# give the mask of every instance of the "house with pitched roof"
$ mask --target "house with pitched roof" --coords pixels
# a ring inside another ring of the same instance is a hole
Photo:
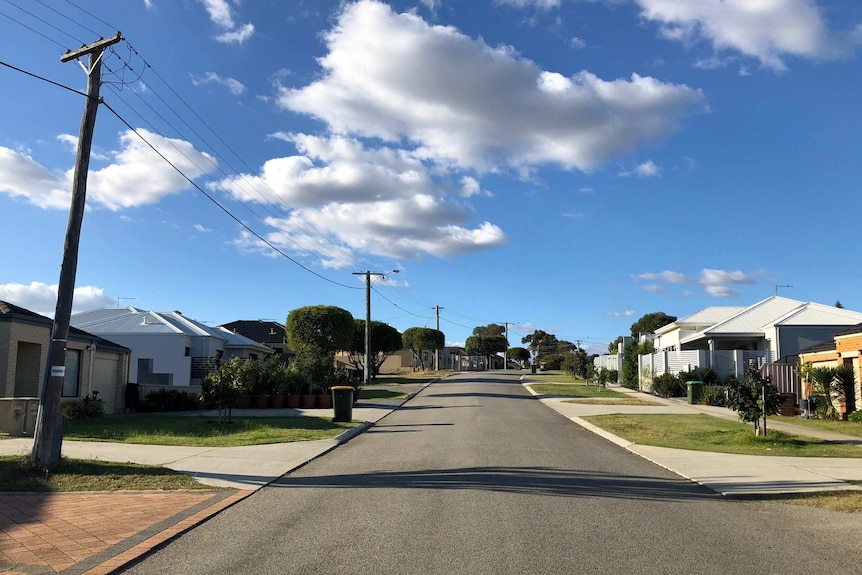
[[[846,329],[836,332],[831,339],[801,351],[799,355],[799,361],[804,364],[809,364],[813,368],[825,367],[832,368],[847,365],[852,366],[855,380],[854,384],[855,396],[851,403],[857,407],[862,406],[862,367],[859,362],[862,355],[862,322]],[[805,390],[807,396],[811,392],[810,388]]]
[[[5,398],[40,397],[45,378],[45,369],[54,320],[8,302],[0,301],[0,396]],[[103,403],[106,414],[121,412],[124,404],[124,392],[128,377],[130,352],[129,348],[114,341],[71,326],[66,349],[66,374],[60,400],[97,396]]]
[[[284,355],[292,355],[286,344],[286,334],[284,325],[274,321],[268,320],[238,320],[219,326],[230,331],[241,335],[254,341],[269,347],[277,353]]]
[[[775,362],[794,364],[801,350],[830,339],[838,332],[862,322],[862,313],[812,302],[805,302],[777,296],[772,296],[747,307],[716,307],[706,308],[658,329],[654,341],[655,353],[639,357],[639,365],[643,381],[665,372],[677,373],[707,367],[715,370],[723,377],[730,374],[742,377],[746,368],[752,365],[761,366]]]
[[[120,343],[131,349],[129,382],[139,384],[142,396],[155,389],[167,387],[198,393],[200,384],[209,371],[209,360],[214,359],[237,357],[244,359],[263,357],[273,351],[268,347],[222,327],[211,327],[182,315],[180,311],[164,312],[154,312],[131,307],[98,309],[71,315],[71,325]]]

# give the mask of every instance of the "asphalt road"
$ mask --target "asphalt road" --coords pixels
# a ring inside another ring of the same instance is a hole
[[[793,506],[727,500],[642,459],[586,431],[535,400],[521,387],[516,374],[463,374],[432,385],[367,432],[292,473],[188,533],[127,571],[142,574],[442,574],[744,574],[858,572],[862,542],[862,523],[857,516]]]

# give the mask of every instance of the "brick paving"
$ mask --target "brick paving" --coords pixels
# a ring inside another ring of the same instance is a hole
[[[0,573],[7,575],[77,574],[98,575],[108,574],[249,495],[253,491],[229,490],[79,492],[71,493],[0,493]]]

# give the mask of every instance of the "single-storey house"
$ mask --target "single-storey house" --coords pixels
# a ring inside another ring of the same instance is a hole
[[[665,372],[673,373],[707,367],[714,369],[723,377],[731,373],[741,378],[746,368],[752,365],[761,366],[775,362],[794,364],[800,351],[830,338],[839,331],[862,322],[862,313],[812,302],[804,302],[778,296],[772,296],[747,307],[711,307],[701,310],[656,330],[654,341],[655,353],[639,357],[639,366],[642,379],[648,379]]]
[[[108,308],[73,314],[71,318],[72,325],[120,343],[131,349],[129,382],[140,385],[141,396],[152,390],[167,387],[198,393],[200,384],[209,371],[208,364],[211,359],[238,357],[245,359],[263,357],[273,351],[268,347],[221,327],[211,327],[182,315],[179,311],[167,312],[154,312],[131,307],[127,308]]]
[[[5,398],[40,397],[45,378],[45,370],[54,320],[8,302],[0,301],[0,394]],[[105,413],[111,414],[122,411],[125,387],[128,380],[130,350],[126,346],[71,326],[66,349],[66,374],[61,396],[61,400],[97,396],[104,404]]]
[[[862,355],[862,322],[849,328],[839,331],[829,340],[801,351],[799,355],[799,361],[804,364],[810,364],[812,368],[825,367],[838,367],[844,365],[851,365],[854,373],[855,407],[862,406],[862,372],[860,372],[860,355]],[[810,395],[812,389],[806,389],[805,394]]]

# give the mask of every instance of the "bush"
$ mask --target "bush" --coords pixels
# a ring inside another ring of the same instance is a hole
[[[652,388],[653,393],[661,397],[680,397],[685,396],[687,391],[684,383],[681,384],[679,378],[670,373],[666,372],[653,379]]]
[[[704,390],[699,403],[705,405],[724,407],[726,406],[726,401],[725,388],[717,385],[704,385]]]
[[[545,363],[546,369],[551,370],[558,370],[562,369],[562,365],[565,358],[565,356],[558,354],[549,354],[540,358],[540,363]]]
[[[193,411],[200,408],[200,401],[196,395],[178,390],[165,388],[147,393],[140,411],[147,412]]]
[[[609,370],[611,369],[605,371],[607,371],[607,381],[611,383],[616,383],[618,382],[619,374],[618,370]]]
[[[59,413],[67,419],[74,420],[102,417],[104,414],[104,405],[102,400],[92,399],[88,396],[82,399],[78,399],[62,402],[59,406]]]
[[[710,386],[718,386],[720,383],[720,377],[714,369],[707,367],[700,369],[699,380],[704,382],[705,385]]]
[[[848,419],[848,421],[858,423],[862,423],[862,410],[858,410],[849,414]]]

